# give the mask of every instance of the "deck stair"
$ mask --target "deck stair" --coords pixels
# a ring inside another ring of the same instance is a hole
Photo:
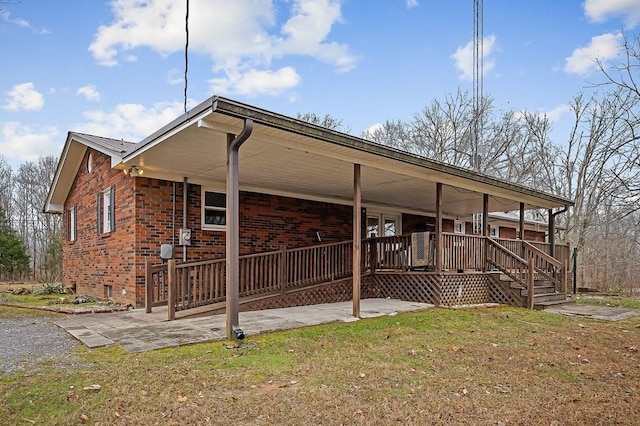
[[[566,269],[560,262],[526,242],[522,240],[521,252],[517,254],[493,240],[488,239],[488,262],[494,269],[493,280],[519,300],[523,305],[539,309],[547,305],[571,302],[566,295]],[[531,291],[533,300],[529,301],[529,281],[532,277],[533,285]]]
[[[571,299],[567,298],[565,294],[556,291],[554,284],[542,278],[538,277],[534,281],[534,302],[533,304],[535,309],[541,309],[546,306],[560,304],[571,303],[575,302]],[[494,281],[497,281],[500,286],[519,300],[522,306],[527,306],[528,293],[527,289],[522,284],[505,274],[494,274]]]

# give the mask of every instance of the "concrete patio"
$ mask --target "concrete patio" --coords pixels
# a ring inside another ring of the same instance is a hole
[[[143,309],[123,312],[71,315],[54,322],[90,348],[99,347],[117,343],[130,352],[140,352],[195,343],[226,340],[225,314],[168,321],[166,308],[154,308],[154,313],[146,314]],[[349,322],[359,320],[352,316],[352,301],[330,304],[326,304],[246,312],[240,312],[240,326],[247,337],[270,331],[283,330],[334,322]],[[361,304],[361,318],[368,318],[433,308],[430,304],[387,299],[362,299]]]

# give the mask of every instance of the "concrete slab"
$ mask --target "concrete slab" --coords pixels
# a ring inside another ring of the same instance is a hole
[[[109,313],[74,315],[59,320],[55,323],[89,347],[97,347],[118,343],[130,352],[138,352],[195,343],[224,340],[226,336],[225,315],[181,319],[174,321],[167,321],[166,309],[154,308],[154,312],[148,315],[142,310]],[[334,322],[350,322],[358,319],[352,316],[352,302],[337,303],[247,312],[239,313],[240,326],[247,337],[270,331],[289,329]],[[428,309],[435,306],[424,303],[407,302],[390,299],[362,299],[361,304],[361,318],[368,318],[387,315],[394,315],[400,312]]]
[[[620,321],[635,317],[640,315],[638,311],[628,308],[601,306],[585,304],[568,304],[564,305],[558,305],[546,307],[543,311],[562,314],[566,315],[590,317],[596,319],[612,321]]]

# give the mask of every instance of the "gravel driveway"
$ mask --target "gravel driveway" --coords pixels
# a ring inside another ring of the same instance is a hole
[[[18,371],[31,371],[36,363],[44,361],[54,361],[57,365],[76,364],[74,359],[65,359],[65,355],[81,344],[73,338],[64,330],[53,324],[52,318],[24,316],[19,318],[0,318],[0,375]]]

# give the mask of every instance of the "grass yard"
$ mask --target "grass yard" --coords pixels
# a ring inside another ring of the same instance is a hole
[[[231,342],[220,342],[132,354],[117,346],[90,350],[83,348],[70,355],[68,368],[60,369],[45,364],[31,372],[0,377],[0,424],[87,425],[143,425],[276,424],[297,425],[464,424],[499,425],[534,424],[555,425],[640,424],[640,318],[619,322],[605,322],[509,307],[463,310],[435,309],[349,323],[332,324],[250,337],[239,347],[228,348]],[[100,390],[82,390],[97,384]]]

